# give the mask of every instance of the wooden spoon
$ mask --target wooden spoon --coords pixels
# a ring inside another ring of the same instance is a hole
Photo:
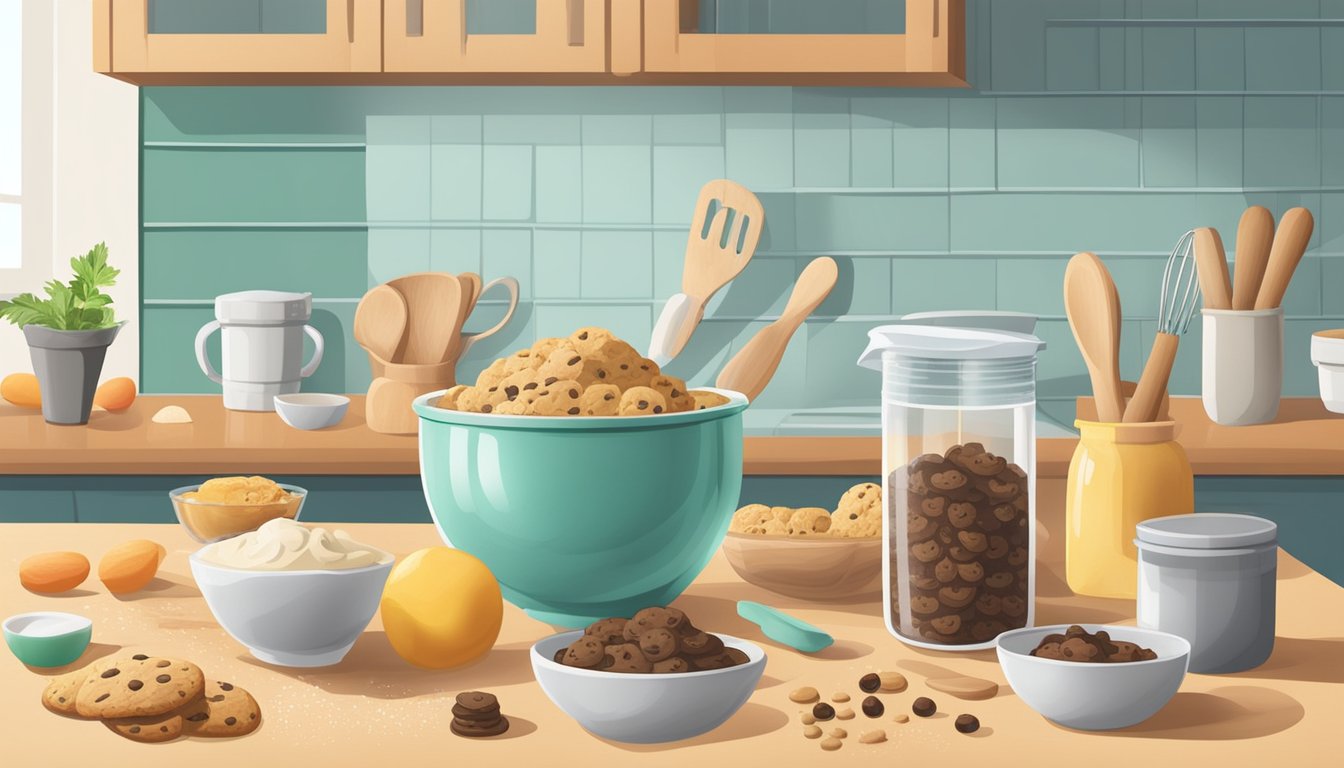
[[[838,278],[838,267],[831,257],[820,257],[810,262],[801,273],[785,308],[778,319],[763,328],[735,354],[718,375],[716,387],[741,392],[750,400],[754,400],[763,390],[774,374],[792,336],[799,326],[831,292]]]
[[[438,363],[445,360],[458,333],[458,318],[462,296],[462,285],[453,274],[439,272],[426,272],[403,276],[387,282],[404,296],[408,310],[407,335],[403,362],[414,364]]]
[[[1250,206],[1244,212],[1239,223],[1236,246],[1231,308],[1239,310],[1254,309],[1271,250],[1271,244],[1275,238],[1275,223],[1271,212],[1262,206]],[[1205,290],[1206,304],[1208,294]]]
[[[464,300],[468,307],[467,312],[468,316],[474,308],[482,292],[482,279],[479,274],[472,272],[465,272],[458,275],[458,280],[462,283]]]
[[[1297,207],[1287,211],[1281,219],[1273,243],[1265,273],[1254,304],[1255,309],[1268,309],[1281,306],[1286,290],[1310,240],[1314,226],[1312,214],[1305,208]]]
[[[1203,306],[1212,309],[1230,309],[1233,305],[1232,293],[1224,247],[1217,229],[1207,228],[1195,229],[1193,242],[1198,278],[1203,297]]]
[[[1110,423],[1121,422],[1123,415],[1123,400],[1121,395],[1118,356],[1121,316],[1118,293],[1106,266],[1092,253],[1084,252],[1075,255],[1067,265],[1064,284],[1065,307],[1070,326],[1090,374],[1099,420]]]
[[[405,341],[408,311],[405,298],[395,289],[385,284],[376,286],[368,291],[358,304],[353,322],[355,339],[365,349],[383,360],[397,362],[402,354]]]

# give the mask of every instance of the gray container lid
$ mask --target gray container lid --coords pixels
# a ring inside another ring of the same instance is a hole
[[[1247,547],[1276,541],[1277,526],[1274,522],[1249,515],[1210,513],[1199,513],[1163,517],[1149,520],[1136,525],[1137,541],[1146,543],[1185,549],[1227,549]]]

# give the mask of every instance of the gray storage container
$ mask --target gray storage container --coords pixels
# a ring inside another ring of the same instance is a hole
[[[1191,642],[1190,673],[1229,673],[1250,669],[1263,663],[1272,652],[1275,633],[1277,552],[1277,528],[1274,522],[1251,516],[1230,514],[1191,514],[1152,519],[1137,526],[1138,570],[1138,626],[1175,634]]]

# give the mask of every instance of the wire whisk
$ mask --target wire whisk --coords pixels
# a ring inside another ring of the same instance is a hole
[[[1158,327],[1159,333],[1181,336],[1187,331],[1201,298],[1201,292],[1193,253],[1194,229],[1183,234],[1169,256],[1164,270],[1159,300]]]

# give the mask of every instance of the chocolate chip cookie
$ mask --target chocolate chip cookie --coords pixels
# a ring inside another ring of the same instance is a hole
[[[182,709],[183,729],[188,735],[212,738],[222,738],[246,735],[261,725],[261,714],[259,706],[249,691],[225,681],[210,681],[205,684],[202,696]]]
[[[129,657],[117,657],[101,660],[88,668],[86,676],[76,695],[76,710],[81,716],[103,718],[142,717],[162,714],[178,708],[200,695],[204,685],[204,677],[199,667],[188,661],[136,654]]]
[[[54,677],[43,691],[41,699],[45,708],[54,713],[71,716],[77,716],[76,703],[76,696],[88,675],[88,668],[82,668]]]

